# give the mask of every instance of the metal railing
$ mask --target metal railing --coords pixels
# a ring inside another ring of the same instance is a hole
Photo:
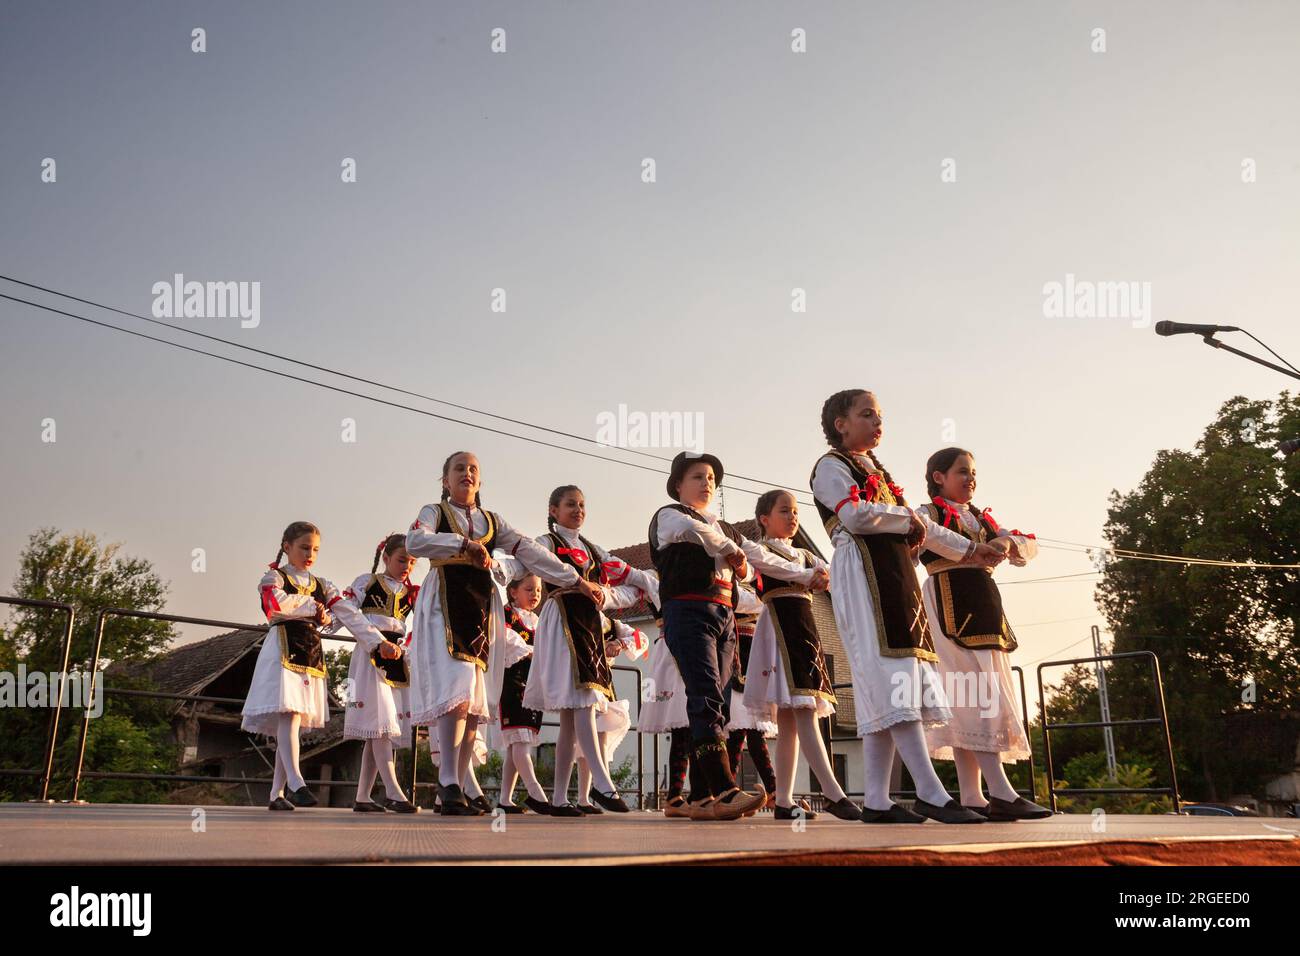
[[[84,702],[77,756],[72,774],[71,801],[79,801],[82,782],[86,780],[117,780],[245,785],[270,785],[272,777],[219,776],[179,773],[148,773],[84,769],[96,690],[92,682],[89,697]],[[113,607],[102,609],[97,616],[94,643],[87,673],[94,674],[99,668],[106,626],[111,618],[124,618],[266,633],[271,629],[269,624],[251,624]],[[47,800],[53,774],[53,762],[65,695],[61,694],[53,703],[45,746],[44,768],[0,768],[0,775],[41,777],[41,800]],[[109,697],[127,697],[239,706],[245,699],[105,686],[101,689],[106,702]],[[68,615],[64,631],[61,672],[67,674],[71,654],[75,609],[69,604],[0,596],[0,604],[55,610]],[[644,805],[642,734],[639,730],[643,678],[638,668],[615,664],[610,670],[637,674],[636,723],[627,733],[637,735],[637,805]],[[418,767],[415,728],[412,732],[411,799],[415,798],[416,788],[432,786],[431,782],[417,781]],[[305,779],[308,787],[357,787],[358,780],[336,779]],[[355,637],[342,633],[326,635],[324,639],[355,644]],[[341,707],[330,706],[331,715],[341,712]],[[556,722],[544,722],[543,726],[559,727]],[[632,788],[623,788],[621,792],[632,793]]]
[[[64,696],[68,688],[66,681],[60,681],[60,691],[51,712],[47,734],[42,768],[0,768],[0,775],[13,776],[40,776],[40,801],[47,801],[53,769],[55,746]],[[64,603],[7,596],[0,596],[0,604],[56,611],[67,615],[65,622],[60,674],[67,675],[73,635],[75,609],[71,605]]]
[[[1080,795],[1168,794],[1173,802],[1173,813],[1182,814],[1164,693],[1158,658],[1153,651],[1142,650],[1107,655],[1043,662],[1037,668],[1040,709],[1045,756],[1048,794],[1051,810],[1057,811],[1057,795]],[[1170,784],[1166,787],[1136,788],[1117,787],[1095,788],[1057,788],[1055,784],[1054,767],[1050,732],[1071,729],[1127,727],[1159,725],[1162,729],[1162,740],[1166,755]],[[1043,682],[1043,668],[1071,666],[1081,664],[1101,664],[1108,661],[1125,660],[1146,657],[1151,664],[1159,711],[1159,717],[1148,718],[1059,723],[1049,723]]]

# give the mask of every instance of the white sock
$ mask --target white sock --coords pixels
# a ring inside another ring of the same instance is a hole
[[[836,779],[823,739],[818,731],[815,710],[804,708],[794,710],[799,742],[809,766],[821,785],[822,793],[834,803],[847,797]]]
[[[937,776],[929,756],[926,738],[920,721],[909,721],[892,726],[889,731],[895,746],[914,783],[918,798],[928,803],[942,807],[952,799]]]
[[[960,792],[960,800],[963,805],[969,807],[983,807],[988,805],[982,791],[980,766],[973,752],[964,749],[954,748],[954,760],[958,776]]]
[[[306,785],[299,769],[299,731],[302,715],[295,713],[281,713],[278,720],[277,741],[277,751],[283,755],[284,767],[287,783],[290,789],[296,791]]]
[[[1014,802],[1019,796],[1007,777],[998,753],[975,751],[974,756],[987,782],[990,795],[1006,801]]]
[[[370,741],[370,749],[374,750],[372,761],[382,778],[387,798],[396,801],[406,801],[406,796],[396,778],[394,753],[391,738],[383,737]],[[367,787],[367,797],[370,793],[371,788]]]
[[[864,805],[867,809],[881,811],[889,810],[893,805],[889,792],[895,752],[894,741],[889,731],[880,731],[862,737],[864,762]]]

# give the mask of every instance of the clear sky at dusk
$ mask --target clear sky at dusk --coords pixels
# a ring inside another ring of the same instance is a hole
[[[0,17],[0,272],[149,315],[154,283],[172,279],[260,282],[260,323],[244,329],[237,318],[176,319],[176,324],[485,410],[595,438],[598,415],[618,409],[702,414],[704,444],[735,471],[808,491],[824,398],[844,386],[871,387],[886,413],[880,457],[918,502],[926,456],[949,443],[975,450],[982,484],[976,498],[1005,522],[1050,538],[1099,543],[1108,492],[1133,488],[1160,447],[1190,447],[1226,398],[1276,396],[1287,380],[1185,338],[1160,339],[1154,320],[1244,325],[1289,358],[1297,354],[1300,169],[1298,6],[1288,3],[317,3],[7,3]],[[468,447],[484,465],[484,503],[527,532],[542,532],[550,488],[573,481],[587,493],[589,537],[610,548],[640,542],[663,495],[663,476],[524,443],[264,375],[0,300],[5,507],[0,511],[0,586],[9,587],[25,537],[39,526],[89,530],[155,562],[177,613],[257,620],[255,586],[287,522],[306,517],[324,529],[319,572],[341,583],[369,568],[373,544],[438,497],[438,467],[449,452]],[[1084,637],[1097,616],[1088,582],[1007,586],[1008,615],[1021,626],[1022,665]],[[1151,313],[1141,318],[1047,318],[1043,286],[1067,279],[1149,283]],[[1005,583],[1090,570],[1082,555],[1047,550],[1029,568],[998,570]],[[753,494],[727,492],[726,518],[752,517]],[[78,305],[73,311],[149,331],[143,324]],[[191,572],[192,549],[206,549],[207,572]],[[191,52],[193,28],[206,30],[206,53]],[[341,181],[344,159],[356,160],[356,183]],[[341,440],[343,419],[356,420],[356,442]],[[506,312],[492,311],[493,289],[506,290]],[[493,29],[505,30],[506,52],[492,52]],[[795,29],[806,31],[806,53],[790,49]],[[44,159],[56,160],[57,181],[42,181]]]

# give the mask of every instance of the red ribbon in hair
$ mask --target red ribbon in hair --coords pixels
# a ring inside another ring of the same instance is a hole
[[[874,501],[881,483],[881,476],[877,474],[871,474],[863,484],[861,488],[861,494],[865,497],[868,502]]]
[[[944,527],[953,527],[954,523],[960,529],[960,516],[958,511],[954,508],[943,498],[939,496],[932,497],[932,502],[939,508],[943,515],[943,523]]]
[[[583,549],[561,547],[556,549],[557,555],[567,555],[571,557],[574,562],[580,565],[585,565],[589,559],[589,555]]]

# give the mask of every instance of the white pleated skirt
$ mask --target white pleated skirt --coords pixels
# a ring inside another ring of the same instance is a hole
[[[776,709],[812,709],[818,718],[828,717],[836,711],[831,701],[816,696],[791,694],[771,612],[766,607],[758,620],[751,646],[743,698],[744,706],[749,710],[765,716],[766,720],[774,720]],[[735,718],[735,705],[733,701],[733,723]]]
[[[738,730],[760,730],[765,737],[776,737],[778,727],[774,721],[774,715],[768,716],[768,708],[752,709],[747,706],[742,693],[730,688],[729,722],[724,730],[728,733]]]
[[[644,689],[645,699],[642,703],[639,719],[639,727],[645,733],[662,733],[689,726],[685,687],[676,663],[662,635],[655,642],[650,651],[650,678]]]
[[[850,667],[858,736],[866,736],[909,721],[921,721],[926,727],[946,723],[953,717],[935,666],[914,656],[893,657],[882,654],[878,637],[874,608],[861,556],[855,543],[847,532],[838,529],[834,536],[835,550],[831,568],[833,607],[837,625]]]
[[[558,598],[546,601],[540,614],[534,640],[534,650],[523,703],[529,709],[544,711],[594,707],[598,714],[604,712],[609,702],[607,697],[598,690],[576,686],[576,670],[566,634]]]
[[[277,732],[280,714],[297,713],[302,715],[301,729],[322,728],[328,719],[327,679],[286,669],[281,662],[280,628],[276,626],[267,631],[255,664],[254,673],[242,712],[241,729],[247,732],[274,736]]]
[[[971,650],[960,646],[941,633],[935,595],[936,587],[932,576],[924,582],[923,593],[933,639],[939,659],[939,672],[948,690],[952,719],[945,725],[927,728],[926,734],[931,754],[935,759],[954,760],[953,748],[998,754],[1003,762],[1009,763],[1030,758],[1030,746],[1023,722],[1009,653],[988,649]]]
[[[392,738],[399,746],[410,739],[411,716],[407,689],[394,687],[385,682],[370,656],[359,644],[353,647],[349,672],[351,697],[346,703],[344,739],[365,739]]]

